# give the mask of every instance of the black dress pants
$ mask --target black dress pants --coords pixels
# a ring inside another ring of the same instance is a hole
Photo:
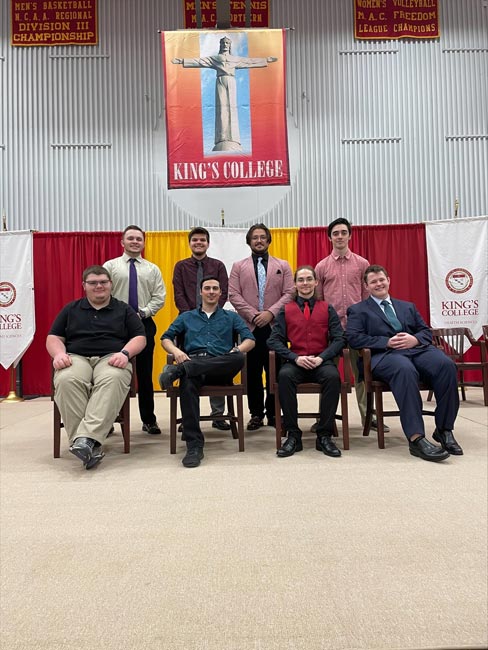
[[[138,389],[138,403],[140,415],[142,422],[146,424],[153,424],[157,421],[154,412],[154,395],[152,373],[153,375],[153,356],[155,344],[154,338],[156,333],[156,326],[152,318],[147,318],[142,320],[145,329],[146,341],[146,347],[136,356],[136,370]]]
[[[297,388],[298,384],[311,382],[321,384],[320,406],[320,415],[317,427],[317,437],[334,434],[334,421],[340,395],[341,383],[339,372],[333,363],[323,363],[315,369],[304,369],[298,366],[293,362],[287,362],[281,367],[278,378],[279,394],[285,429],[288,435],[300,439],[302,433],[298,425],[298,411]]]
[[[267,341],[271,333],[271,326],[268,325],[262,328],[256,327],[253,331],[256,341],[255,347],[247,354],[247,385],[248,405],[251,416],[256,416],[263,419],[265,412],[267,417],[274,419],[275,408],[274,401],[274,395],[269,392],[269,350],[267,345]],[[263,387],[263,371],[264,369],[266,388]]]
[[[182,421],[187,448],[204,447],[204,437],[200,427],[200,404],[199,389],[204,385],[210,385],[231,384],[234,377],[242,368],[244,364],[244,356],[240,351],[214,357],[210,356],[195,357],[183,364],[185,374],[180,379],[180,403],[182,415]]]

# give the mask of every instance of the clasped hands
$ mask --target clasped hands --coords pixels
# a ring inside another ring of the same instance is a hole
[[[410,349],[419,345],[418,339],[414,336],[405,332],[401,332],[390,338],[388,342],[387,347],[398,350],[403,349]]]
[[[296,365],[305,369],[314,369],[319,366],[323,363],[323,359],[318,356],[309,355],[307,356],[298,356],[295,360]]]

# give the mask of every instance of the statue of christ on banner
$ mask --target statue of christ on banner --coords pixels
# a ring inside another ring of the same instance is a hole
[[[239,124],[236,76],[236,70],[267,67],[269,63],[277,62],[277,57],[262,57],[252,58],[241,56],[235,56],[231,54],[232,42],[230,38],[226,36],[220,39],[220,48],[218,54],[199,58],[172,58],[172,64],[182,64],[186,68],[208,68],[216,71],[215,90],[215,127],[213,152],[242,152],[241,138]]]

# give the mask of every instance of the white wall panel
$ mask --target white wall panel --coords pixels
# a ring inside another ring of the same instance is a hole
[[[459,199],[461,217],[488,213],[488,3],[484,0],[441,0],[441,38],[437,41],[354,41],[352,0],[272,0],[272,27],[294,27],[287,34],[287,97],[292,155],[292,183],[290,188],[238,188],[230,190],[166,190],[164,109],[159,30],[182,28],[181,0],[99,0],[99,45],[95,47],[10,48],[8,0],[0,3],[0,86],[3,96],[0,130],[0,209],[6,210],[9,229],[32,228],[43,230],[117,230],[134,221],[149,230],[186,229],[197,223],[219,225],[221,208],[225,208],[226,224],[245,225],[262,219],[271,226],[321,225],[338,216],[346,216],[357,224],[409,223],[453,217],[455,199]]]

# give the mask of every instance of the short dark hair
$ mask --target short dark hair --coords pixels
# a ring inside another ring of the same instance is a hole
[[[363,277],[365,283],[367,283],[367,278],[370,273],[384,273],[386,277],[389,277],[387,270],[382,266],[381,265],[373,264],[374,265],[370,265],[365,269]]]
[[[316,273],[314,268],[312,266],[308,265],[300,265],[296,270],[294,274],[294,281],[296,282],[298,272],[302,270],[309,270],[312,274],[315,280],[317,279]]]
[[[195,227],[190,230],[190,231],[188,235],[188,241],[190,242],[193,235],[200,234],[205,235],[208,243],[209,243],[210,239],[209,231],[206,229],[202,227]]]
[[[351,234],[352,228],[351,223],[345,218],[340,217],[336,219],[329,224],[328,229],[328,237],[331,238],[331,234],[334,227],[341,224],[346,225],[348,230],[349,234]]]
[[[104,267],[100,265],[93,265],[88,267],[83,271],[82,278],[83,282],[85,282],[87,278],[90,274],[99,275],[106,275],[111,282],[111,276],[108,270]]]
[[[200,283],[200,291],[202,287],[204,282],[211,280],[217,281],[219,285],[219,289],[220,287],[220,281],[218,277],[213,275],[208,275],[204,277],[203,277]]]
[[[267,240],[270,245],[272,241],[271,231],[267,228],[267,226],[262,223],[259,223],[254,225],[250,227],[246,235],[246,242],[249,246],[250,244],[252,235],[255,230],[258,229],[264,230],[267,236]]]
[[[122,234],[122,236],[123,238],[127,231],[132,230],[136,230],[141,232],[144,238],[145,238],[145,234],[143,230],[138,226],[136,225],[128,225],[124,230]]]

